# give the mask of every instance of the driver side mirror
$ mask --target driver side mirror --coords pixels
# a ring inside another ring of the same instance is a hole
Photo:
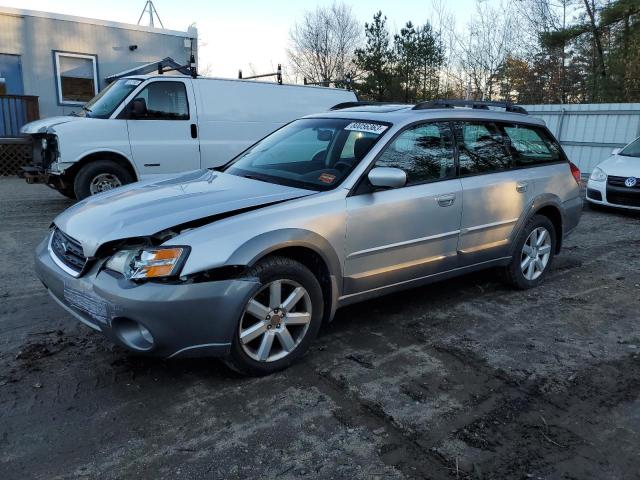
[[[611,153],[612,156],[615,155],[619,154],[622,150],[622,148],[614,148]]]
[[[396,188],[405,187],[407,180],[406,172],[398,168],[388,167],[375,167],[368,173],[368,179],[372,186],[380,188]]]
[[[137,98],[132,101],[130,109],[130,114],[131,118],[140,118],[145,117],[148,113],[146,102],[143,98]]]

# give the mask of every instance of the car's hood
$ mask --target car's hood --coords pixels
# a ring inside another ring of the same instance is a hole
[[[598,167],[602,169],[607,175],[626,177],[632,177],[640,178],[640,158],[620,155],[613,155],[599,164]]]
[[[94,256],[99,246],[107,242],[120,239],[152,235],[168,228],[226,213],[257,207],[309,195],[315,192],[245,178],[208,170],[197,170],[177,177],[173,176],[162,180],[139,182],[91,197],[72,206],[57,217],[54,222],[63,232],[80,242],[87,257]]]
[[[46,133],[51,128],[64,123],[87,120],[87,118],[78,116],[58,116],[41,119],[25,124],[21,129],[21,134],[31,134]]]

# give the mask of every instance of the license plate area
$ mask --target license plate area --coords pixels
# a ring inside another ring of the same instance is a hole
[[[81,290],[65,285],[64,290],[64,297],[68,305],[88,315],[95,320],[100,322],[106,325],[111,317],[113,310],[112,306],[107,302],[87,291]]]

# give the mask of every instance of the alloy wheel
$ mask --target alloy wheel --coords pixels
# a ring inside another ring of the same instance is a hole
[[[544,227],[536,227],[529,235],[522,249],[521,256],[521,270],[525,278],[530,281],[535,280],[541,276],[548,265],[551,253],[551,236],[548,230]]]
[[[261,362],[271,362],[279,360],[287,356],[301,343],[307,332],[312,318],[312,305],[310,296],[306,289],[295,281],[282,279],[273,281],[263,286],[248,302],[239,325],[239,336],[240,344],[244,352],[254,360]]]

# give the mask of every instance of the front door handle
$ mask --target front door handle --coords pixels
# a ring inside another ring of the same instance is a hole
[[[519,193],[523,193],[527,191],[528,187],[528,182],[517,182],[516,187],[517,192]]]
[[[447,195],[443,195],[436,197],[437,203],[438,201],[439,206],[444,207],[448,207],[453,205],[455,201],[456,197],[455,194],[445,194]]]
[[[191,127],[191,138],[196,139],[198,135],[197,129],[197,125],[195,124],[191,124],[190,129]]]

